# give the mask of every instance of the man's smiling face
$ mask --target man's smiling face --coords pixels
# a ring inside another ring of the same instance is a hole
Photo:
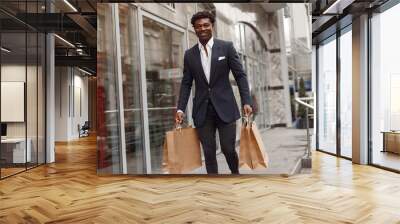
[[[199,38],[199,41],[203,44],[207,43],[208,41],[212,36],[212,31],[213,25],[210,19],[208,18],[202,18],[197,20],[196,20],[194,25],[194,29],[198,38]]]

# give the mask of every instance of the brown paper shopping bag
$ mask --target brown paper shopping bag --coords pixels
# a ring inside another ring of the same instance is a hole
[[[268,168],[268,157],[265,151],[265,148],[260,134],[255,122],[249,122],[247,118],[246,121],[242,123],[240,139],[239,165],[241,168],[246,167],[251,169],[262,168]]]
[[[167,172],[171,174],[179,174],[194,170],[195,169],[202,166],[201,154],[200,149],[200,142],[197,133],[195,129],[190,126],[186,128],[177,128],[173,130],[166,132],[163,148],[163,171]]]

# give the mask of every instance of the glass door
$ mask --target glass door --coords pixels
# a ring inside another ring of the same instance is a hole
[[[183,68],[183,55],[186,44],[185,39],[184,30],[177,27],[151,15],[144,13],[143,20],[143,30],[145,69],[145,73],[147,92],[148,126],[150,143],[151,165],[152,173],[161,173],[162,153],[162,149],[165,133],[174,128],[175,121],[174,121],[177,103],[179,94]]]
[[[1,33],[1,88],[1,107],[1,144],[0,148],[1,152],[1,177],[3,178],[25,170],[28,163],[32,162],[32,156],[31,140],[27,141],[26,108],[26,96],[27,64],[27,37],[26,32]]]
[[[140,58],[139,49],[137,12],[137,8],[129,4],[122,4],[118,4],[118,10],[120,34],[121,64],[124,112],[125,133],[127,170],[127,174],[141,174],[145,173],[145,157],[143,127],[143,112],[141,100]]]
[[[123,173],[123,159],[121,155],[122,147],[120,120],[119,99],[117,73],[117,68],[116,39],[114,31],[115,29],[113,4],[98,4],[97,8],[98,12],[97,17],[97,65],[97,101],[98,113],[97,148],[98,152],[97,155],[98,161],[97,168],[97,172],[101,174],[118,174]]]
[[[9,20],[11,23],[4,23],[0,24],[0,45],[1,49],[0,64],[1,68],[0,77],[1,101],[0,110],[1,135],[0,154],[0,179],[37,166],[41,164],[45,163],[45,124],[45,62],[46,54],[45,50],[46,40],[45,34],[5,14],[0,11],[0,16],[4,20]],[[41,8],[43,1],[27,2],[21,2],[17,3],[10,1],[3,6],[16,13],[21,16],[27,13],[43,13],[45,9]]]

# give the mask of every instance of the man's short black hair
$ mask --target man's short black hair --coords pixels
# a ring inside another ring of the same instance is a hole
[[[201,11],[199,12],[198,12],[192,16],[191,21],[191,23],[194,27],[195,21],[196,21],[200,19],[207,18],[209,18],[212,24],[214,24],[215,20],[215,16],[211,13],[208,11]]]

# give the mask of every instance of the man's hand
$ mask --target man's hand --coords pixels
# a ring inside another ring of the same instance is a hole
[[[244,115],[246,116],[250,116],[251,112],[252,114],[252,109],[250,105],[247,104],[243,106]]]
[[[175,122],[177,124],[181,124],[183,121],[184,113],[180,111],[178,111],[177,113],[176,111]]]

